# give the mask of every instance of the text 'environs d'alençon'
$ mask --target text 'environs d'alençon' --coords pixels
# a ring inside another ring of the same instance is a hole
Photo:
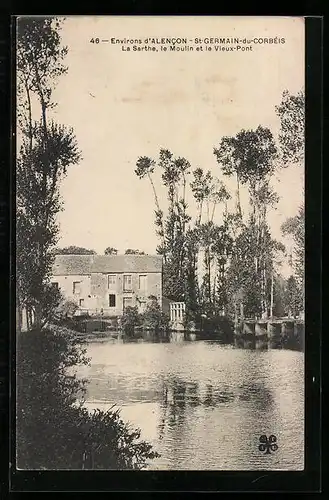
[[[283,44],[287,41],[284,37],[273,37],[222,37],[207,37],[203,38],[197,37],[190,39],[182,37],[165,38],[167,37],[155,38],[150,37],[145,39],[137,38],[116,38],[112,37],[110,40],[110,44],[132,44],[139,45],[143,44],[160,45],[165,45],[186,44],[190,43],[199,44],[210,44],[208,45],[217,44],[271,44]]]

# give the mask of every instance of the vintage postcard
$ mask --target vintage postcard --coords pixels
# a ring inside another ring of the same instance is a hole
[[[127,470],[304,471],[304,131],[305,19],[298,17],[214,17],[100,16],[24,17],[17,18],[16,65],[17,79],[16,326],[17,336],[16,468],[26,470]]]

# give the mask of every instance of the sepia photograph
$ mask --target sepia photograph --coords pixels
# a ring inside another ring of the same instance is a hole
[[[85,16],[17,17],[16,24],[16,467],[21,470],[304,471],[305,364],[304,249],[305,18],[301,17]]]

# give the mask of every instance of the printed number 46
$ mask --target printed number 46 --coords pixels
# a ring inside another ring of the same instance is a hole
[[[100,38],[91,38],[90,43],[94,43],[98,44],[100,40],[98,39]]]

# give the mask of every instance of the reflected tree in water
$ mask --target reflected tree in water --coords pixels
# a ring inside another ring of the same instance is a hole
[[[241,385],[239,388],[238,398],[243,401],[248,402],[252,402],[255,408],[260,411],[267,411],[271,409],[274,403],[272,391],[271,393],[270,389],[266,385],[264,381],[253,382],[252,380]]]

